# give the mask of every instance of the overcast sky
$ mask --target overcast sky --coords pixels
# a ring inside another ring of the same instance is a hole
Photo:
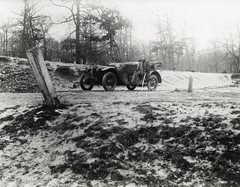
[[[155,27],[156,21],[166,10],[173,15],[174,24],[177,28],[186,24],[190,37],[193,33],[196,38],[199,45],[204,46],[210,40],[220,36],[224,33],[229,33],[235,29],[240,17],[240,13],[239,9],[240,5],[240,0],[101,0],[101,3],[106,6],[119,9],[122,15],[133,21],[132,22],[134,27],[134,33],[136,38],[146,41],[155,38]],[[1,20],[7,20],[7,18],[12,18],[16,16],[13,12],[19,13],[23,6],[22,0],[0,0],[0,4]],[[63,15],[67,13],[67,10],[61,9],[61,10],[49,4],[49,0],[41,0],[41,5],[47,4],[43,10],[48,14],[55,15]],[[61,33],[58,27],[59,32],[55,35],[61,34]],[[88,0],[88,2],[95,1],[93,0]],[[63,0],[57,0],[60,2]]]
[[[235,29],[240,17],[240,0],[114,0],[103,0],[103,3],[108,4],[114,6],[114,4],[121,10],[123,14],[127,15],[129,18],[132,17],[132,20],[135,27],[135,31],[137,36],[145,40],[149,39],[153,39],[155,34],[154,25],[159,17],[167,10],[172,15],[173,19],[173,23],[176,29],[181,26],[186,25],[189,36],[193,34],[197,39],[198,45],[204,46],[208,41],[213,39],[216,37],[220,37],[224,33],[229,33]]]

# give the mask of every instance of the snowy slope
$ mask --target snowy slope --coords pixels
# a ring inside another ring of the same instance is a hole
[[[163,80],[161,86],[160,84],[160,89],[163,90],[172,90],[176,89],[183,90],[187,90],[188,88],[188,84],[190,76],[192,76],[193,80],[193,87],[194,89],[198,89],[210,87],[222,87],[232,85],[233,83],[232,84],[231,74],[210,73],[190,72],[169,71],[161,71],[160,73]]]

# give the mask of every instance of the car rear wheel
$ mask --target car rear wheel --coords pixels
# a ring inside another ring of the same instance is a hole
[[[126,85],[126,86],[128,89],[129,90],[133,91],[136,87],[138,85]]]
[[[104,74],[102,81],[103,88],[107,91],[113,91],[116,87],[117,83],[117,79],[115,74],[111,72],[107,72],[109,73]]]
[[[151,75],[148,81],[147,86],[149,91],[155,91],[157,89],[158,85],[158,79],[156,75]]]
[[[85,75],[83,74],[80,78],[80,85],[83,90],[90,90],[94,87],[93,86],[92,84],[86,84],[85,81]]]

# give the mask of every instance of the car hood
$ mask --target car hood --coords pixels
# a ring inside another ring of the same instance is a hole
[[[109,66],[119,67],[125,65],[138,65],[139,62],[135,61],[137,62],[120,62],[114,63],[110,63]]]

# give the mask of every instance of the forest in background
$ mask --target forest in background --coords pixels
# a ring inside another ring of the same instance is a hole
[[[57,23],[53,21],[52,17],[41,13],[45,7],[41,7],[36,0],[22,0],[23,8],[18,15],[18,18],[9,20],[0,20],[0,55],[13,57],[26,58],[26,51],[33,47],[41,47],[45,61],[59,61],[68,63],[89,64],[96,64],[105,65],[113,61],[137,61],[143,58],[150,60],[159,60],[163,62],[163,69],[168,70],[189,71],[227,73],[239,72],[240,64],[240,25],[236,24],[236,30],[234,33],[224,34],[220,37],[216,36],[216,38],[210,42],[209,47],[205,49],[199,49],[198,44],[193,33],[190,37],[186,30],[186,25],[179,27],[175,26],[173,15],[167,10],[163,10],[160,14],[158,21],[155,25],[157,32],[154,40],[147,42],[140,41],[132,35],[133,27],[131,21],[122,16],[119,10],[103,6],[98,1],[93,1],[89,4],[83,4],[81,0],[61,0],[63,1],[50,0],[51,6],[66,9],[70,14],[64,19]],[[69,35],[59,41],[48,32],[57,25],[66,24],[71,31]]]

